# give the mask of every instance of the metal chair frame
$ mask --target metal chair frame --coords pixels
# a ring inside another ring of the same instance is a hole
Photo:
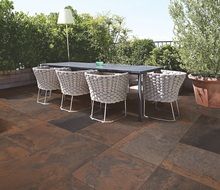
[[[92,104],[91,107],[91,111],[90,118],[93,120],[98,121],[102,123],[111,123],[116,121],[122,118],[123,117],[117,117],[116,119],[112,120],[106,120],[107,110],[107,103],[102,103],[105,105],[104,108],[104,113],[103,120],[96,118],[92,115],[94,115],[94,102],[96,101],[92,100],[91,103]],[[127,109],[126,100],[124,100],[124,117],[128,116],[127,115]],[[100,101],[100,109],[102,108],[102,104]],[[96,111],[95,113],[97,113]]]
[[[38,89],[37,102],[38,103],[42,104],[43,105],[48,105],[49,103],[47,101],[47,95],[48,97],[49,98],[51,98],[52,92],[52,90],[43,90],[44,91],[44,95],[41,99],[40,96],[43,96],[41,94],[41,90],[43,89]],[[48,91],[49,91],[49,96],[48,95]],[[42,100],[44,101],[41,101]]]
[[[74,97],[70,95],[71,97],[71,99],[69,109],[65,109],[63,106],[64,100],[65,102],[65,96],[67,95],[63,94],[62,95],[60,109],[64,111],[71,112],[77,112],[77,110],[72,110],[73,98]]]
[[[150,118],[162,121],[176,121],[175,111],[174,109],[173,102],[172,102],[169,103],[171,107],[172,115],[173,119],[166,119],[155,117],[151,117],[153,116],[146,115],[146,101],[144,98],[144,117],[149,118]],[[174,101],[176,104],[177,113],[177,117],[181,116],[180,115],[180,112],[179,107],[177,99],[176,101]]]

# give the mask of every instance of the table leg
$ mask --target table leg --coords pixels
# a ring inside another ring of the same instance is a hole
[[[141,78],[142,74],[138,74],[138,90],[139,104],[139,116],[138,120],[141,121],[143,120],[143,109],[142,94],[142,83]]]

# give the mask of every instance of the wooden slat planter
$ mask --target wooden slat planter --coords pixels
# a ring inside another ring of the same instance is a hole
[[[22,86],[30,84],[32,84],[36,83],[36,81],[33,73],[31,69],[24,69],[22,70],[4,71],[0,71],[0,89],[3,89],[15,87]]]

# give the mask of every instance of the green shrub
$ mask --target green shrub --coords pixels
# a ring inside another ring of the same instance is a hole
[[[180,68],[182,62],[177,48],[173,46],[169,45],[164,45],[166,46],[156,47],[151,53],[151,55],[149,60],[147,60],[146,64],[148,64],[162,66],[166,69],[175,70],[182,70],[181,67]]]
[[[0,70],[12,70],[22,68],[29,68],[38,65],[43,62],[56,62],[67,61],[65,25],[58,25],[57,23],[58,13],[52,13],[48,15],[38,14],[34,16],[30,16],[22,12],[18,12],[14,11],[13,2],[8,0],[0,0]],[[88,14],[78,14],[76,10],[69,6],[75,18],[75,23],[69,26],[70,59],[72,61],[76,61],[93,62],[99,59],[110,60],[115,56],[115,45],[127,39],[127,34],[128,30],[124,27],[124,23],[123,18],[113,15],[100,15],[96,17],[93,17]]]
[[[150,56],[150,52],[155,48],[155,44],[154,44],[153,40],[147,39],[133,39],[135,40],[126,41],[122,43],[116,45],[116,54],[113,60],[114,63],[128,64],[137,65],[144,65],[147,60],[148,60]]]

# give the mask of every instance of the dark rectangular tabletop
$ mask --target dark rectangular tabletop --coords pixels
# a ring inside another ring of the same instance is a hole
[[[47,65],[51,67],[69,67],[73,69],[79,70],[80,69],[84,70],[87,69],[92,69],[101,71],[112,72],[127,72],[131,74],[140,74],[153,71],[160,70],[161,68],[162,67],[152,66],[134,65],[116,64],[103,64],[103,66],[96,66],[96,63],[92,63],[74,62],[61,62],[57,63],[46,63],[41,65]]]

